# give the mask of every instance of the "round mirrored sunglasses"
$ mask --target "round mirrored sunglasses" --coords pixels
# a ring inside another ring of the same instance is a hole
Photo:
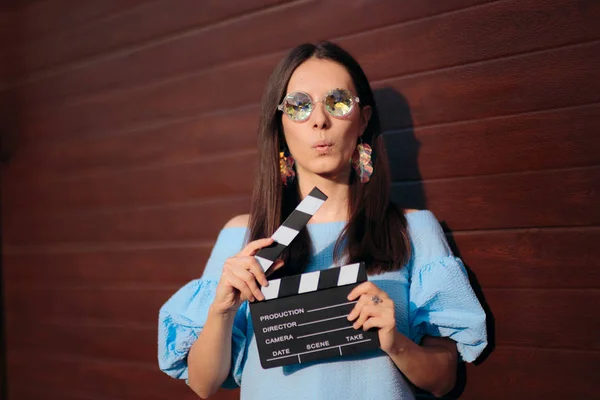
[[[298,91],[287,94],[280,105],[276,108],[281,111],[292,120],[298,122],[307,120],[310,116],[314,108],[316,103],[322,102],[327,112],[334,117],[338,118],[342,118],[348,115],[352,110],[355,104],[359,102],[359,98],[355,96],[350,90],[346,89],[337,88],[327,92],[324,96],[323,100],[315,102],[307,93]]]

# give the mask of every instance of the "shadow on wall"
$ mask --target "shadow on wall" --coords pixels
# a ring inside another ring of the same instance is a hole
[[[381,126],[391,169],[392,185],[392,200],[401,207],[407,209],[427,209],[428,205],[418,164],[418,159],[420,143],[415,136],[411,112],[408,102],[402,94],[391,88],[382,88],[374,91],[375,100],[380,114]],[[471,268],[465,264],[471,284],[486,313],[488,336],[488,346],[474,364],[478,365],[488,358],[495,347],[495,323],[493,315],[475,275]],[[443,398],[454,399],[459,398],[466,386],[467,380],[465,364],[461,363],[458,370],[457,384],[453,390]],[[452,231],[446,222],[441,221],[442,226],[447,234],[448,243],[456,256],[461,258],[460,251],[456,244]]]

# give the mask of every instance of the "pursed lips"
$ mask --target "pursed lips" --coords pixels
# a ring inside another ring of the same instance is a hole
[[[317,142],[312,146],[316,153],[320,156],[325,156],[331,154],[332,152],[333,143],[331,142],[324,141],[320,141],[318,142]]]
[[[312,147],[316,149],[325,149],[329,148],[333,146],[333,144],[332,142],[324,141],[317,141]]]

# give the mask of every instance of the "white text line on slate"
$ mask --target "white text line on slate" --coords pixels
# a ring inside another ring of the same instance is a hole
[[[336,319],[345,318],[347,318],[346,314],[341,316],[333,317],[309,322],[296,325],[299,326],[303,326],[318,323]]]
[[[265,361],[271,361],[279,359],[287,358],[296,356],[300,357],[300,355],[318,352],[335,348],[337,347],[340,348],[340,355],[341,353],[341,347],[371,341],[371,339],[365,339],[367,340],[358,341],[345,344],[326,347],[319,349],[302,352],[300,353],[283,356],[268,359]]]
[[[353,326],[348,326],[350,327],[346,327],[329,330],[321,332],[314,333],[300,336],[295,337],[298,339],[299,339],[307,337],[314,336],[318,335],[332,332],[337,331],[349,329],[354,329]]]
[[[307,312],[311,312],[318,311],[326,309],[338,307],[356,303],[359,301],[351,301],[353,302],[348,302],[334,305],[325,307],[318,308],[310,310],[307,310]]]

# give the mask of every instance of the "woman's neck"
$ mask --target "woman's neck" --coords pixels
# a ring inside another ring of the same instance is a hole
[[[347,221],[349,217],[349,186],[348,182],[342,183],[323,177],[314,174],[313,176],[304,178],[298,177],[298,183],[302,199],[306,197],[315,186],[328,196],[328,199],[311,219],[310,223],[321,223],[339,221]]]

